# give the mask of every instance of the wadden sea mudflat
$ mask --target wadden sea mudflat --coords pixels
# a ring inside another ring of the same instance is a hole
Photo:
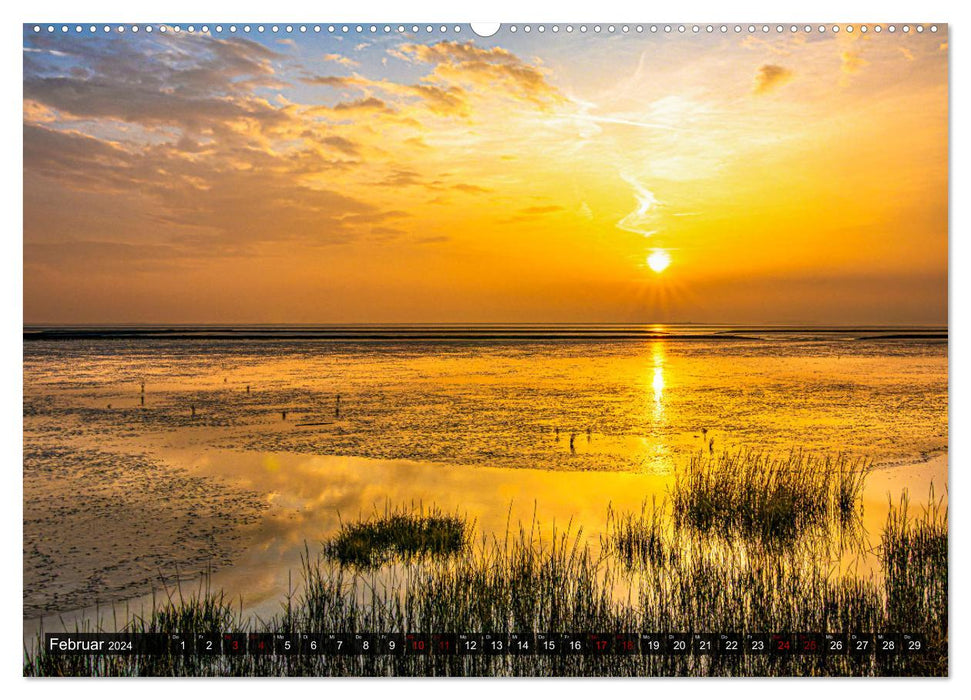
[[[269,619],[280,613],[282,602],[307,586],[300,573],[349,523],[370,521],[387,511],[452,513],[468,524],[471,542],[507,539],[524,527],[547,544],[567,531],[596,557],[611,557],[611,525],[656,507],[670,524],[676,472],[694,460],[758,454],[772,461],[800,452],[810,459],[843,459],[866,470],[862,489],[852,502],[853,542],[842,529],[825,535],[840,545],[828,548],[837,574],[882,581],[878,546],[891,506],[906,492],[914,514],[933,497],[946,503],[946,344],[934,339],[865,341],[851,337],[798,339],[769,336],[758,339],[545,344],[416,346],[283,343],[155,341],[149,352],[112,341],[26,343],[25,348],[25,503],[31,516],[25,523],[25,644],[33,644],[40,629],[124,626],[133,615],[147,615],[170,595],[205,589],[222,591],[246,620]],[[643,574],[609,583],[617,604],[625,603],[644,581]],[[369,576],[385,584],[404,574],[393,556]],[[795,393],[806,397],[796,407],[787,399]]]

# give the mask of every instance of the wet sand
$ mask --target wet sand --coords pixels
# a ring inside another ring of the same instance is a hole
[[[124,599],[180,577],[193,577],[229,564],[242,547],[242,529],[258,521],[267,504],[263,494],[234,487],[224,481],[196,473],[148,455],[79,447],[42,448],[27,440],[24,453],[24,618],[31,618]]]

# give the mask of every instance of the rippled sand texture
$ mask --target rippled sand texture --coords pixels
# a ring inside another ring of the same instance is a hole
[[[89,449],[41,446],[40,441],[27,440],[24,457],[24,618],[103,604],[160,586],[161,581],[174,582],[176,576],[192,577],[227,564],[240,547],[239,527],[255,521],[266,506],[257,494],[234,488],[141,455]]]

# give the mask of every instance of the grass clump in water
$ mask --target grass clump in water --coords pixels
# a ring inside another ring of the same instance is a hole
[[[665,504],[658,508],[656,500],[652,500],[652,508],[648,510],[646,501],[642,506],[639,516],[632,513],[619,514],[609,511],[605,536],[601,537],[601,546],[621,561],[630,569],[643,564],[663,565],[677,553],[671,546],[665,514]]]
[[[456,554],[467,546],[471,529],[464,519],[457,515],[447,515],[436,509],[426,510],[419,506],[418,510],[400,508],[396,509],[386,506],[384,513],[375,515],[369,519],[350,524],[342,523],[338,534],[324,545],[324,555],[344,565],[364,569],[375,568],[394,561],[407,561],[426,556],[438,557]]]
[[[704,530],[715,529],[772,539],[790,539],[812,526],[851,523],[860,510],[863,487],[870,467],[866,461],[850,461],[841,456],[820,458],[796,451],[781,459],[754,452],[744,451],[714,455],[698,455],[676,470],[671,496],[676,523]]]

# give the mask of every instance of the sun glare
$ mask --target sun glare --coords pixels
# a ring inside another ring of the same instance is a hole
[[[656,250],[648,256],[647,261],[648,266],[656,273],[661,273],[670,265],[671,259],[669,254],[663,250]]]

